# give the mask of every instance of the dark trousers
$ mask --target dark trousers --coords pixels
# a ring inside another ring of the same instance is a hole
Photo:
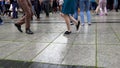
[[[49,17],[49,13],[50,9],[49,11],[50,7],[50,3],[48,1],[44,1],[46,2],[43,2],[44,7],[44,11],[45,11],[47,17]]]
[[[4,22],[3,21],[0,16],[0,23]]]
[[[114,0],[107,0],[107,8],[111,10],[113,9],[113,6]]]
[[[41,5],[39,4],[39,0],[35,0],[34,5],[35,13],[37,18],[41,18],[40,17]]]
[[[18,13],[16,9],[18,8],[18,6],[17,2],[13,3],[12,2],[13,9],[13,13],[12,17],[14,18],[18,18]]]
[[[29,2],[29,0],[18,0],[18,3],[21,8],[23,11],[25,15],[23,16],[22,17],[17,23],[17,24],[21,25],[25,23],[26,24],[25,27],[27,29],[31,28],[30,27],[30,22],[33,15],[32,11],[32,7]]]

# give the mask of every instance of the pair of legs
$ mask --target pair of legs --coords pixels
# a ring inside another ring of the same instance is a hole
[[[117,13],[120,7],[120,0],[114,0],[114,7],[116,11]]]
[[[34,6],[35,14],[38,20],[40,17],[41,5],[40,6],[39,0],[35,0],[34,2]]]
[[[64,19],[66,23],[67,29],[68,34],[71,33],[70,22],[72,20],[76,26],[77,31],[79,28],[80,22],[79,22],[75,19],[73,19],[75,18],[69,15],[65,14],[62,13],[61,15]],[[65,34],[67,34],[66,31]]]
[[[100,15],[105,15],[103,14],[107,15],[107,11],[106,4],[107,6],[107,1],[103,0],[102,0],[99,2],[100,10]]]
[[[83,26],[85,22],[84,19],[84,10],[86,10],[87,16],[87,20],[89,25],[91,25],[91,19],[90,6],[90,1],[88,0],[80,0],[80,17],[82,19],[80,19]]]
[[[44,6],[44,10],[46,14],[46,17],[49,17],[49,12],[50,2],[48,1],[43,1]]]
[[[23,16],[22,17],[15,25],[17,27],[20,32],[22,32],[21,27],[21,25],[25,23],[26,25],[25,24],[26,33],[29,34],[33,34],[33,33],[30,29],[30,22],[33,15],[32,11],[32,7],[30,1],[26,0],[18,0],[18,3],[21,8],[23,11],[25,15]]]

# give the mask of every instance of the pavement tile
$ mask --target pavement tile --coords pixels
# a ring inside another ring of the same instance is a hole
[[[98,45],[97,55],[98,63],[97,61],[99,67],[100,66],[106,68],[119,68],[120,66],[120,60],[119,62],[120,58],[119,55],[120,57],[120,51],[119,53],[120,49],[120,45]]]
[[[41,53],[35,58],[34,57],[33,61],[40,62],[53,63],[57,64],[61,64],[62,61],[64,57],[69,50],[69,48],[72,46],[69,44],[55,44],[53,43],[51,44]]]
[[[16,51],[25,45],[27,43],[17,42],[14,42],[4,45],[4,47],[1,47],[0,50],[0,59],[2,59],[6,57],[12,53]]]
[[[29,43],[28,45],[16,52],[8,56],[6,59],[16,60],[29,61],[33,59],[38,53],[39,55],[39,51],[40,52],[45,48],[47,47],[49,43]]]
[[[83,65],[91,66],[95,66],[95,45],[73,45],[65,57],[64,62],[63,60],[62,64],[77,65],[82,65],[85,66]]]
[[[120,44],[120,42],[116,35],[114,34],[98,34],[97,37],[97,43],[100,44]]]

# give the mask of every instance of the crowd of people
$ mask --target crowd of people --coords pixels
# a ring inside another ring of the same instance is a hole
[[[21,8],[23,13],[23,14],[22,18],[18,20],[15,24],[15,25],[20,32],[23,32],[21,28],[22,24],[26,23],[25,29],[27,34],[33,34],[33,33],[30,29],[30,21],[32,20],[32,16],[35,15],[37,19],[40,19],[40,14],[43,10],[45,13],[47,18],[48,16],[49,18],[49,14],[50,12],[55,13],[58,11],[61,11],[61,15],[64,19],[66,23],[67,27],[67,32],[66,30],[65,34],[69,34],[71,33],[70,24],[71,21],[74,22],[75,26],[76,26],[76,30],[80,29],[79,28],[80,22],[81,22],[82,27],[83,26],[85,25],[84,16],[84,10],[86,13],[88,25],[91,25],[91,12],[95,13],[96,14],[101,16],[106,15],[108,15],[108,11],[110,11],[114,9],[117,13],[120,8],[120,0],[0,0],[0,15],[5,15],[9,16],[11,19],[15,19],[18,18],[18,14]],[[0,17],[0,23],[3,24],[3,21]],[[80,13],[80,20],[79,22],[78,20],[78,16]]]

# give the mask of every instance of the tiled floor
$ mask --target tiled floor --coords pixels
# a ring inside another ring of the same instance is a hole
[[[51,14],[50,18],[45,18],[44,14],[41,14],[41,19],[39,20],[33,20],[31,25],[31,29],[33,30],[35,34],[31,35],[26,35],[28,34],[18,32],[14,24],[17,20],[12,20],[6,17],[2,17],[5,22],[5,24],[4,25],[0,25],[0,68],[120,68],[120,20],[120,12],[117,13],[112,11],[113,12],[109,12],[108,16],[97,16],[93,14],[92,15],[92,24],[90,27],[86,22],[85,26],[80,26],[79,31],[75,31],[75,26],[73,25],[71,26],[72,30],[72,34],[68,35],[64,35],[64,33],[66,29],[66,24],[65,24],[63,19],[58,15],[60,14]],[[22,27],[23,31],[25,25],[22,26]]]

